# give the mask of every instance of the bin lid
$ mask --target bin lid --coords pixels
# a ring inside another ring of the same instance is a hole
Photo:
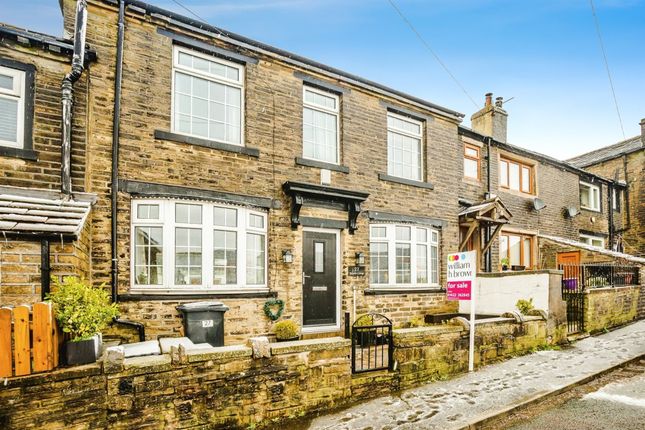
[[[207,311],[211,310],[216,311],[226,311],[230,309],[221,302],[213,301],[202,301],[200,302],[185,303],[176,307],[177,310],[185,312],[190,312]]]

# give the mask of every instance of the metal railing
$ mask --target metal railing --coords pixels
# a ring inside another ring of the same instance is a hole
[[[563,290],[577,291],[583,289],[640,285],[640,271],[638,266],[634,266],[601,264],[582,264],[578,265],[560,265],[559,269],[563,270]]]

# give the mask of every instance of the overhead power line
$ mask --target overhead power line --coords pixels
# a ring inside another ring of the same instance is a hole
[[[589,0],[599,42],[608,78],[619,122],[622,133],[624,139],[626,138],[621,115],[614,87],[612,76],[610,70],[602,36],[598,18],[596,12],[593,0]]]
[[[481,108],[480,107],[471,96],[465,88],[448,68],[438,55],[410,21],[407,18],[402,12],[393,0],[388,0],[389,3],[394,9],[400,17],[407,25],[440,65],[456,84],[461,90],[470,100],[477,109]]]

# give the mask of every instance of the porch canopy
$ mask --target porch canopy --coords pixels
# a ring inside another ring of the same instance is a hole
[[[495,239],[499,234],[503,226],[511,221],[512,215],[502,202],[498,196],[496,196],[466,208],[459,212],[459,225],[468,229],[459,246],[459,251],[463,251],[474,233],[479,232],[474,236],[475,242],[475,247],[479,255],[484,255],[488,250]],[[489,238],[481,238],[480,232],[481,228],[493,227],[493,232]]]

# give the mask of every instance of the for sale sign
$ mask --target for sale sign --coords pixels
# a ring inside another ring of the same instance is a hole
[[[477,251],[468,251],[459,253],[449,254],[447,258],[447,300],[471,300],[471,295],[476,276],[476,265]]]

